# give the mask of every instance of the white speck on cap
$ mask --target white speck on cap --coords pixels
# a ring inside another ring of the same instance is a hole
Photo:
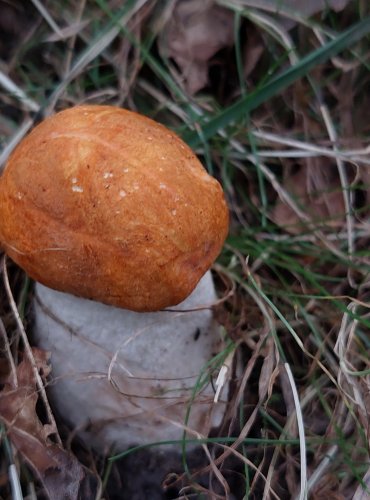
[[[81,186],[73,185],[72,187],[72,191],[75,192],[81,193],[83,192],[83,188]]]

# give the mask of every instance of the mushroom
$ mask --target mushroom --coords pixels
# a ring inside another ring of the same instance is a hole
[[[81,105],[58,113],[39,124],[18,146],[9,159],[0,181],[0,241],[7,254],[36,281],[33,302],[35,340],[39,346],[51,351],[52,375],[50,392],[56,408],[89,442],[103,452],[108,448],[123,449],[132,444],[181,439],[185,428],[191,437],[207,434],[210,427],[218,423],[223,410],[222,403],[213,406],[213,390],[204,368],[220,346],[220,330],[213,317],[211,306],[217,298],[209,269],[221,249],[228,230],[228,211],[220,184],[207,173],[188,146],[170,130],[148,118],[133,112],[111,106]]]

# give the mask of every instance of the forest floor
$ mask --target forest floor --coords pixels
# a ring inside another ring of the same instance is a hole
[[[226,335],[229,389],[228,408],[222,425],[204,444],[204,449],[183,454],[154,447],[128,450],[124,456],[101,456],[79,441],[60,416],[54,414],[62,445],[57,445],[45,429],[45,412],[32,365],[38,355],[32,344],[31,282],[9,259],[2,259],[0,382],[1,453],[0,458],[0,499],[21,499],[14,491],[18,480],[25,498],[169,499],[181,498],[276,499],[370,499],[369,413],[370,365],[370,249],[370,118],[370,5],[365,0],[302,1],[266,0],[162,1],[148,0],[0,1],[0,162],[3,167],[12,149],[40,119],[74,105],[84,103],[110,104],[141,112],[173,129],[191,146],[209,172],[222,183],[230,211],[230,234],[212,271],[222,300],[213,310]],[[46,381],[45,357],[37,365]],[[55,465],[51,474],[50,459]]]

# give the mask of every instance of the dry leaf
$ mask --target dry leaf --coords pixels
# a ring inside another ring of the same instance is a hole
[[[327,226],[332,226],[338,229],[344,222],[345,212],[343,195],[339,181],[336,177],[329,175],[336,169],[328,168],[324,168],[319,164],[315,166],[301,166],[298,171],[293,173],[289,171],[285,177],[283,183],[284,189],[289,193],[291,197],[304,213],[310,217],[313,222]],[[285,230],[294,234],[298,234],[307,229],[307,224],[301,219],[292,206],[288,205],[286,201],[278,199],[274,208],[271,214],[271,219],[278,224],[284,227]]]
[[[232,46],[234,38],[233,33],[233,15],[231,11],[215,5],[213,1],[200,2],[196,0],[179,0],[176,5],[172,17],[165,27],[160,43],[160,49],[166,56],[173,59],[179,67],[188,92],[192,94],[204,87],[208,82],[208,69],[210,59],[222,48]]]
[[[7,428],[9,439],[37,475],[51,500],[75,500],[79,498],[94,498],[94,492],[96,481],[93,475],[79,463],[75,457],[53,442],[50,427],[41,423],[36,411],[36,405],[38,398],[35,381],[31,364],[28,359],[24,358],[17,368],[18,387],[13,387],[9,378],[0,394],[0,416]],[[33,353],[38,368],[41,375],[46,376],[50,373],[50,368],[48,364],[49,356],[47,352],[34,348]]]

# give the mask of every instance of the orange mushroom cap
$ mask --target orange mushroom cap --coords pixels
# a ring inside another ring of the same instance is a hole
[[[228,210],[220,184],[208,174],[189,147],[170,130],[148,118],[133,112],[109,106],[83,105],[63,111],[43,121],[21,142],[10,157],[0,181],[0,240],[8,255],[34,279],[52,288],[105,303],[137,311],[153,311],[177,304],[188,296],[219,253],[228,231]]]

